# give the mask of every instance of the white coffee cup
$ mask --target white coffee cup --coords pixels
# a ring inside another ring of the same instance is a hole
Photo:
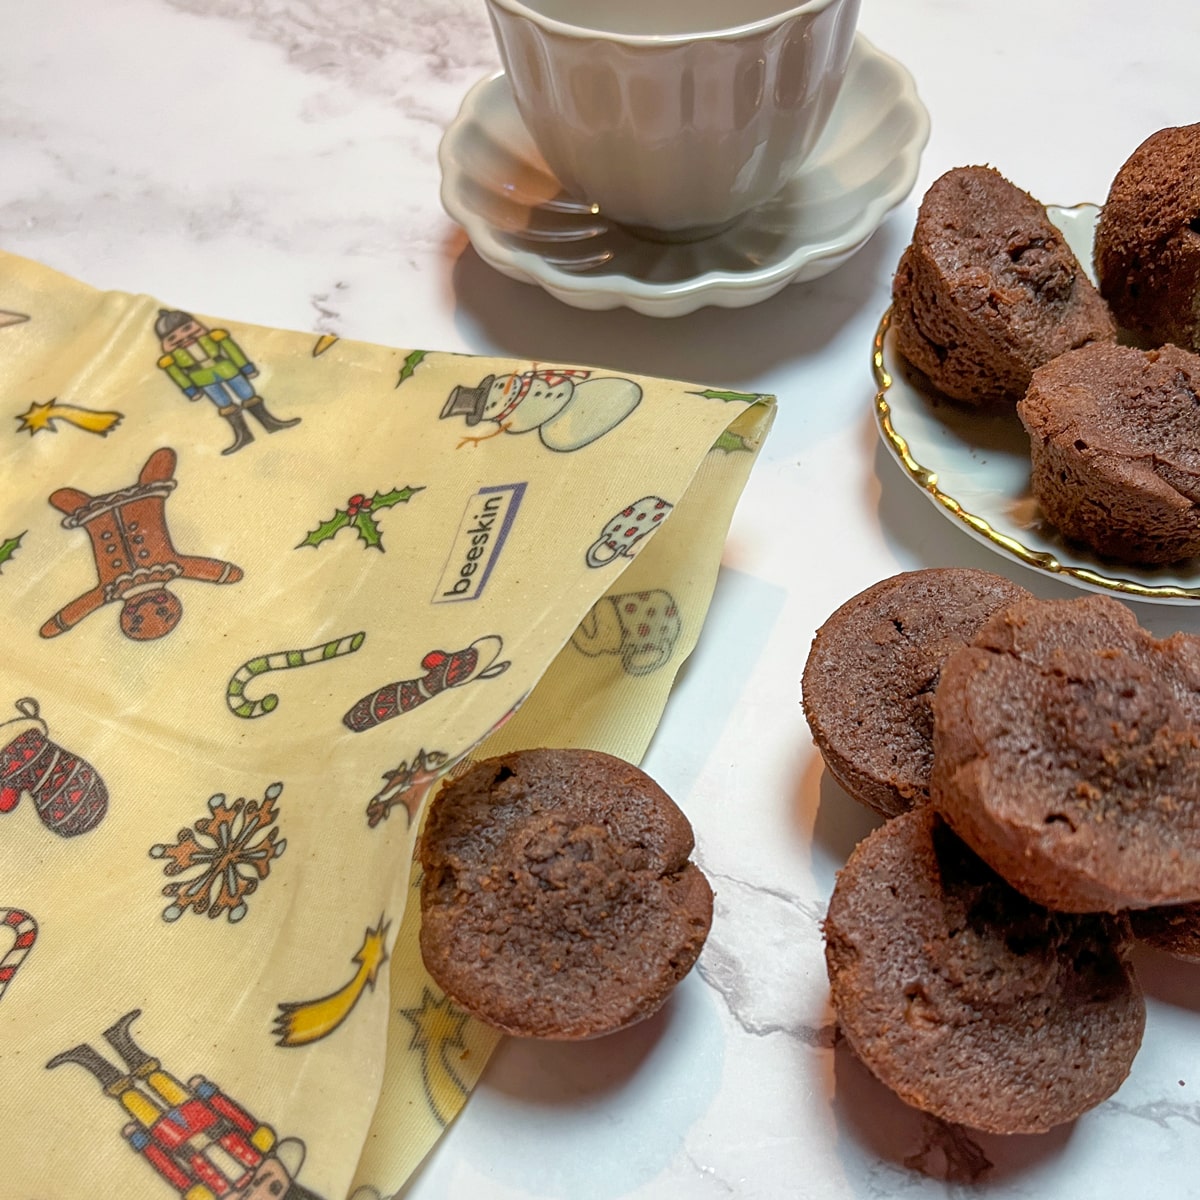
[[[521,117],[551,170],[571,196],[591,204],[602,215],[645,236],[672,241],[694,240],[716,233],[778,192],[815,146],[836,100],[852,47],[860,0],[815,0],[789,5],[783,0],[486,0],[502,59]]]

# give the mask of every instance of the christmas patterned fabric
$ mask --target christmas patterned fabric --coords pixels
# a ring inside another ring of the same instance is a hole
[[[376,1199],[396,1192],[464,1102],[497,1038],[450,1004],[419,965],[413,848],[425,807],[441,781],[480,754],[533,745],[595,747],[638,762],[704,620],[730,515],[773,414],[772,400],[567,363],[535,363],[382,347],[232,323],[138,296],[98,292],[27,261],[0,254],[0,307],[23,318],[0,328],[0,479],[0,1121],[9,1132],[3,1194],[61,1200],[96,1193],[161,1200]]]

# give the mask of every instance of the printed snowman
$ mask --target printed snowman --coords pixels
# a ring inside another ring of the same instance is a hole
[[[620,424],[639,404],[643,389],[631,379],[613,376],[594,377],[592,371],[580,369],[537,368],[520,373],[486,377],[475,387],[455,386],[440,414],[441,419],[463,416],[469,428],[486,422],[496,427],[488,433],[465,437],[459,445],[485,440],[502,432],[517,434],[537,430],[544,446],[558,452],[570,452],[586,446]]]

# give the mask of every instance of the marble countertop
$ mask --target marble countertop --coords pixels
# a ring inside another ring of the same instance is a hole
[[[43,0],[4,6],[0,70],[0,246],[106,288],[133,290],[236,319],[402,345],[590,363],[778,395],[779,415],[735,516],[708,625],[644,764],[688,812],[697,828],[699,859],[717,888],[717,923],[700,963],[659,1016],[617,1037],[585,1045],[502,1044],[467,1107],[401,1194],[409,1200],[569,1197],[573,1200],[689,1198],[1043,1197],[1200,1196],[1200,974],[1148,954],[1138,959],[1150,1006],[1146,1039],[1129,1079],[1114,1098],[1073,1124],[1040,1137],[990,1138],[947,1128],[895,1102],[834,1040],[819,925],[837,868],[873,823],[825,775],[799,711],[799,677],[815,627],[848,596],[900,569],[957,564],[1002,571],[1045,597],[1075,593],[1002,560],[947,523],[906,481],[877,440],[871,418],[870,343],[924,188],[950,166],[988,162],[1046,202],[1102,201],[1114,171],[1150,131],[1196,120],[1197,15],[1191,0],[964,3],[959,0],[863,0],[860,30],[911,70],[933,122],[916,189],[859,254],[833,274],[743,310],[706,309],[674,320],[573,309],[484,265],[439,204],[438,142],[467,88],[498,64],[481,0]],[[1138,617],[1155,632],[1200,631],[1200,609],[1141,605]]]

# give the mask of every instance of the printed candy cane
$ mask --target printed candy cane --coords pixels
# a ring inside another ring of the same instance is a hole
[[[344,725],[355,733],[362,732],[418,707],[447,689],[462,686],[476,679],[492,679],[503,673],[511,663],[497,660],[504,643],[499,636],[489,635],[477,639],[465,648],[451,652],[438,649],[429,651],[421,660],[424,676],[391,683],[361,698],[342,718]]]
[[[16,935],[12,948],[0,959],[0,997],[2,997],[13,977],[35,942],[38,928],[36,920],[29,914],[21,909],[0,907],[0,925],[11,929]]]
[[[227,703],[233,714],[246,719],[257,718],[274,710],[278,704],[278,696],[270,692],[259,700],[245,698],[244,686],[256,677],[267,672],[294,668],[343,656],[357,651],[366,639],[363,631],[309,648],[273,653],[249,660],[234,673],[227,688]]]

